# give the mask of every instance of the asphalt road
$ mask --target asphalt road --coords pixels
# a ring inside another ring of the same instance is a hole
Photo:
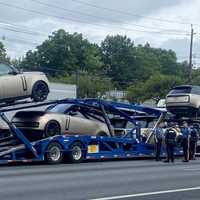
[[[178,200],[200,200],[200,160],[193,161],[189,163],[182,163],[179,159],[174,163],[155,162],[152,160],[142,160],[138,161],[132,160],[127,161],[117,161],[95,162],[90,162],[78,164],[43,165],[32,165],[6,166],[0,167],[0,200],[75,200],[98,199],[104,198],[104,200],[115,199],[133,199],[144,200],[151,199],[158,200],[162,199],[171,200],[175,199]]]

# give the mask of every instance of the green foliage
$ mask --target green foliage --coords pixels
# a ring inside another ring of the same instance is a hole
[[[1,62],[5,62],[9,63],[10,62],[10,58],[7,56],[6,51],[2,42],[0,42],[0,60]]]
[[[50,78],[50,81],[55,82],[60,82],[70,84],[77,84],[78,86],[78,96],[82,98],[86,98],[84,97],[91,98],[100,97],[105,94],[105,92],[110,90],[113,89],[113,85],[109,78],[98,76],[90,75],[87,73],[85,73],[83,72],[76,75],[71,75],[65,74],[64,76],[60,76],[55,78]]]
[[[3,43],[0,42],[0,58],[1,60],[5,59],[6,55],[6,51],[4,47]]]
[[[14,61],[17,66],[30,70],[38,70],[43,71],[48,74],[51,80],[60,82],[78,84],[80,97],[95,97],[100,96],[108,90],[115,88],[122,90],[128,90],[128,97],[130,101],[141,102],[150,98],[163,98],[174,84],[189,83],[187,80],[188,72],[188,65],[186,62],[178,64],[175,52],[171,50],[166,50],[158,48],[152,48],[148,43],[144,45],[134,45],[134,41],[126,36],[118,35],[112,36],[108,35],[102,42],[100,46],[96,44],[90,43],[87,39],[83,38],[82,34],[76,33],[71,34],[61,29],[55,32],[54,32],[40,45],[33,51],[28,51],[25,56],[20,62]],[[196,84],[200,84],[200,70],[193,71],[193,78],[191,83]],[[2,49],[1,51],[3,56],[6,50]]]
[[[28,51],[25,57],[22,61],[21,66],[27,69],[39,69],[41,70],[44,66],[44,69],[51,69],[48,71],[50,75],[55,75],[56,70],[65,70],[69,74],[76,71],[77,69],[86,71],[91,72],[95,72],[96,70],[100,70],[101,66],[102,66],[100,50],[98,46],[94,44],[90,44],[88,40],[83,38],[81,34],[76,33],[70,34],[61,29],[55,32],[46,40],[39,46],[37,47],[35,51]]]
[[[197,70],[193,70],[191,82],[191,84],[196,85],[200,85],[200,69],[195,69]]]
[[[118,86],[125,86],[125,88],[131,84],[129,83],[134,83],[146,80],[156,72],[167,75],[171,75],[171,74],[180,76],[179,75],[183,72],[182,65],[178,64],[175,52],[171,50],[165,50],[158,48],[152,48],[148,43],[142,47],[142,45],[134,46],[133,41],[125,36],[115,35],[117,36],[107,36],[105,40],[102,42],[101,46],[104,64],[104,68],[106,71],[108,76],[114,81],[118,83]]]
[[[108,78],[102,77],[97,77],[91,76],[87,74],[80,76],[79,82],[78,86],[79,86],[78,90],[80,98],[81,97],[87,97],[91,98],[100,97],[105,94],[105,92],[110,90],[114,87],[113,86],[111,82]]]
[[[118,86],[126,86],[128,81],[132,81],[136,78],[134,73],[136,69],[135,61],[134,44],[131,40],[131,39],[124,36],[117,35],[115,36],[107,36],[101,45],[102,55],[104,63],[104,69],[106,73],[109,77],[111,77],[114,82],[118,83]]]
[[[128,90],[128,94],[127,96],[130,101],[139,103],[144,101],[148,99],[154,98],[156,99],[165,98],[166,95],[173,86],[184,83],[184,81],[180,79],[180,78],[173,75],[163,75],[159,73],[155,73],[155,74],[151,76],[148,80],[144,82],[140,82],[135,85],[129,87]]]

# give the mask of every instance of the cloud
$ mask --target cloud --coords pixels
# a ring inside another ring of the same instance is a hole
[[[23,31],[27,31],[31,34],[8,31],[1,28],[8,28],[8,26],[0,24],[0,30],[1,30],[0,39],[5,38],[4,42],[9,54],[12,57],[18,57],[23,55],[27,50],[32,49],[38,44],[45,40],[52,31],[62,28],[71,33],[74,32],[80,32],[91,41],[99,43],[107,36],[105,35],[125,34],[133,39],[136,44],[149,42],[152,46],[173,49],[177,52],[182,49],[186,52],[187,48],[181,48],[183,44],[187,47],[187,43],[181,43],[183,39],[189,36],[182,35],[189,32],[189,25],[187,25],[176,23],[168,23],[161,20],[164,19],[174,21],[181,21],[186,22],[193,21],[197,23],[200,16],[198,9],[200,2],[197,0],[192,0],[188,2],[187,0],[151,0],[142,0],[138,1],[128,0],[71,0],[56,0],[52,1],[48,0],[35,0],[48,4],[54,4],[54,7],[48,7],[44,5],[36,3],[34,0],[13,0],[8,4],[21,7],[25,9],[33,10],[37,13],[23,11],[18,9],[1,5],[2,0],[0,0],[0,22],[8,22],[18,26],[12,29]],[[120,12],[115,12],[108,9],[116,10],[120,10]],[[42,15],[36,12],[41,12],[47,14]],[[96,7],[103,7],[107,9],[100,9]],[[63,8],[64,9],[57,9],[56,6]],[[91,6],[91,4],[96,6]]]
[[[177,54],[178,59],[180,62],[183,61],[187,61],[189,60],[190,44],[190,40],[188,38],[185,38],[181,39],[170,39],[164,42],[161,46],[161,48],[169,49],[173,49]],[[199,51],[200,53],[200,47],[198,43],[199,42],[197,38],[194,38],[193,53],[193,61],[194,67],[198,67],[200,64],[200,56]]]
[[[142,0],[138,1],[128,0],[121,1],[121,0],[88,0],[53,0],[55,1],[47,0],[36,0],[38,1],[30,0],[12,0],[12,3],[9,2],[9,4],[16,5],[26,9],[33,9],[39,11],[43,11],[47,13],[67,15],[74,16],[78,16],[76,15],[82,16],[82,19],[86,19],[91,22],[95,21],[98,22],[103,20],[105,23],[105,18],[108,23],[113,21],[116,17],[120,16],[120,20],[119,18],[118,21],[128,21],[132,20],[135,14],[145,15],[149,15],[150,13],[154,13],[158,11],[163,8],[167,8],[179,4],[185,0],[164,0],[166,1],[156,0],[151,1],[149,0]],[[9,19],[13,21],[18,22],[35,18],[35,14],[30,12],[20,11],[15,8],[8,7],[2,4],[0,7],[1,12],[0,13],[1,18],[6,18],[8,21]],[[123,15],[118,12],[110,12],[109,10],[96,8],[98,7],[102,7],[115,10],[120,10],[125,13],[129,13],[133,15]],[[62,11],[55,8],[58,7],[64,8]],[[45,6],[44,4],[56,5],[55,6]],[[80,15],[80,13],[84,13],[87,15]],[[95,16],[97,17],[88,17],[91,15]],[[92,4],[97,6],[95,7],[90,5]],[[41,1],[41,4],[37,3]],[[138,18],[135,16],[136,20]],[[72,12],[68,12],[71,10]]]

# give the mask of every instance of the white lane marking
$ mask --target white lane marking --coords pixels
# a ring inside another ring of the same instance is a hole
[[[200,186],[195,187],[187,188],[179,189],[167,190],[154,192],[140,193],[127,195],[115,196],[107,197],[92,199],[90,200],[113,200],[122,199],[134,197],[140,197],[153,195],[166,194],[171,193],[182,192],[189,191],[200,190]]]

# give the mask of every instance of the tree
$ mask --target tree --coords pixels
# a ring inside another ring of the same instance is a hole
[[[149,44],[147,43],[145,46],[139,45],[136,48],[135,46],[136,61],[136,65],[138,66],[135,72],[135,76],[137,77],[137,82],[145,81],[156,72],[160,72],[161,66],[161,65],[158,58],[157,57],[153,52],[153,51]]]
[[[154,98],[165,98],[166,94],[168,93],[170,89],[176,85],[182,84],[185,82],[182,79],[173,75],[163,75],[159,73],[156,73],[150,77],[146,82],[140,82],[135,85],[129,87],[128,90],[128,94],[127,96],[130,101],[140,103],[146,100]]]
[[[160,72],[163,74],[169,75],[173,74],[177,74],[178,73],[177,62],[176,53],[174,51],[170,50],[165,50],[158,48],[153,48],[152,51],[155,56],[156,56],[160,63],[161,67]]]
[[[2,42],[0,42],[0,61],[3,62],[8,62],[9,64],[10,60],[10,59],[7,55],[6,51]]]
[[[20,67],[28,70],[32,70],[36,69],[36,71],[39,67],[38,62],[37,51],[33,51],[29,50],[26,54],[25,57],[22,58],[22,60],[19,65]]]
[[[78,70],[84,71],[88,71],[92,72],[94,68],[97,69],[101,68],[102,64],[100,51],[97,45],[91,44],[88,40],[83,38],[82,34],[75,33],[71,34],[68,33],[64,30],[61,29],[52,33],[47,40],[45,40],[42,44],[37,47],[35,51],[28,51],[24,59],[23,60],[21,65],[28,69],[36,68],[41,69],[47,70],[50,75],[55,75],[57,70],[64,70],[69,74],[73,73]]]
[[[134,83],[147,80],[151,76],[156,72],[167,75],[172,75],[170,74],[179,75],[182,70],[178,64],[175,52],[171,50],[165,50],[158,48],[152,48],[148,42],[143,47],[142,45],[134,46],[133,41],[129,38],[125,36],[115,35],[117,36],[107,36],[105,40],[101,43],[102,54],[105,70],[106,68],[107,75],[120,85],[127,87],[130,83]]]
[[[147,79],[156,72],[158,72],[165,75],[171,75],[171,74],[179,76],[183,71],[182,65],[178,64],[175,52],[171,50],[166,50],[158,48],[152,48],[148,43],[143,46],[141,45],[137,45],[139,46],[135,47],[136,57],[137,66],[138,66],[136,73],[139,78],[139,80],[145,80]]]
[[[109,36],[109,34],[101,44],[101,48],[104,64],[104,68],[106,73],[113,81],[118,83],[118,86],[126,87],[129,81],[133,81],[136,77],[135,78],[135,73],[136,67],[135,62],[134,45],[133,41],[131,41],[131,39],[126,36],[122,36],[118,35],[114,36]]]
[[[50,80],[54,82],[58,82],[70,84],[78,84],[78,92],[78,96],[81,98],[91,98],[100,97],[104,95],[106,91],[112,90],[114,88],[112,83],[111,80],[106,77],[98,76],[94,76],[89,74],[85,72],[81,72],[83,73],[80,73],[78,79],[78,83],[77,82],[77,77],[74,75],[70,76],[66,74],[55,78],[50,78]]]
[[[175,52],[171,50],[166,50],[159,48],[152,48],[149,43],[135,46],[133,40],[125,36],[120,35],[108,36],[102,41],[101,46],[99,46],[90,42],[79,33],[71,34],[61,29],[54,32],[40,45],[33,51],[28,51],[22,61],[19,65],[29,70],[38,70],[43,71],[55,80],[68,83],[76,83],[76,74],[80,74],[80,86],[79,90],[82,97],[92,97],[109,89],[114,86],[115,88],[125,90],[128,88],[129,100],[138,102],[153,97],[164,97],[164,95],[173,84],[187,82],[188,63],[178,63]],[[200,83],[200,73],[194,70],[192,83]]]
[[[194,69],[192,73],[192,78],[190,84],[196,85],[200,85],[200,69]]]

